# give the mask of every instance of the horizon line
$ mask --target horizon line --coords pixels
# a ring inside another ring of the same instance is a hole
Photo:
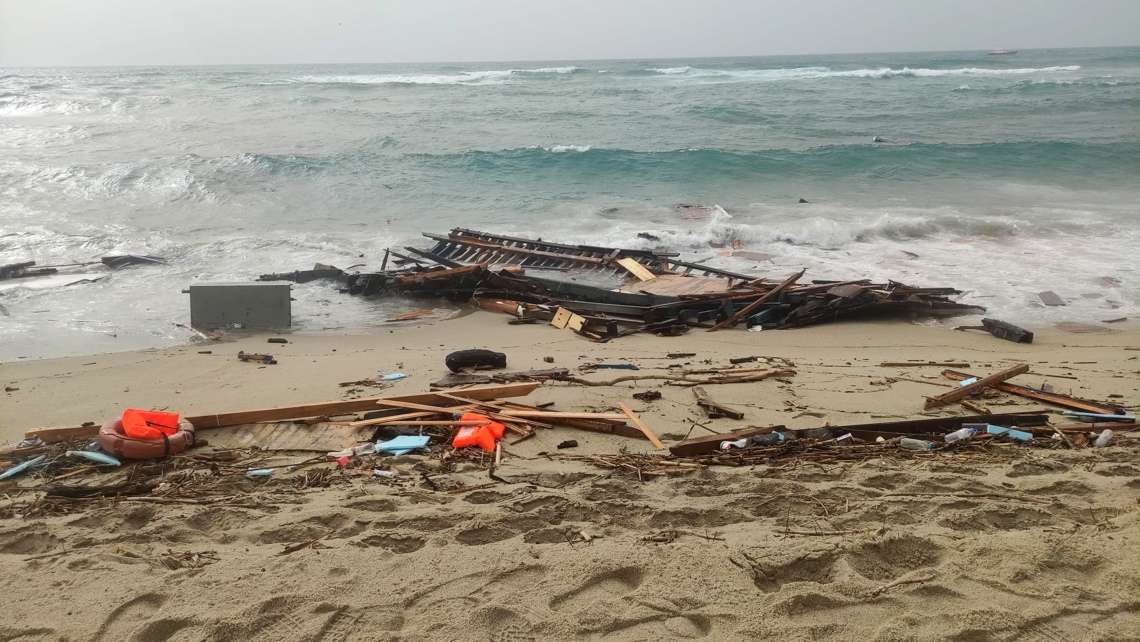
[[[556,58],[414,61],[410,60],[379,62],[374,61],[302,62],[181,63],[121,64],[9,65],[0,63],[0,68],[13,69],[57,68],[76,68],[81,69],[104,68],[187,67],[224,67],[326,65],[480,65],[507,63],[607,62],[731,59],[747,59],[804,56],[833,56],[911,54],[968,53],[997,51],[1001,49],[934,49],[930,50],[880,50],[815,53],[790,53],[656,57],[652,56],[609,58]],[[1140,48],[1140,44],[1124,45],[1051,47],[1012,48],[1008,50],[1016,53],[1036,51],[1098,49],[1123,49]]]

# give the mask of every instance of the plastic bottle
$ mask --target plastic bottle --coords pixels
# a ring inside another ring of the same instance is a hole
[[[930,450],[934,448],[935,444],[929,441],[904,437],[900,439],[899,446],[904,449],[913,450]]]
[[[1110,429],[1104,429],[1094,441],[1094,447],[1101,448],[1108,446],[1112,442],[1114,435],[1113,431]]]
[[[946,443],[955,443],[961,441],[966,441],[972,438],[977,433],[977,429],[970,427],[964,427],[943,436]]]
[[[331,459],[339,459],[343,457],[352,457],[367,454],[372,454],[374,451],[374,444],[370,443],[365,443],[345,450],[327,453],[327,457]]]

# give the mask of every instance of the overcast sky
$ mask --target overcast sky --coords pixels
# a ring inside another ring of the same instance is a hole
[[[213,64],[539,60],[671,57],[1132,45],[1140,44],[1140,0],[378,0],[0,0],[0,66]]]

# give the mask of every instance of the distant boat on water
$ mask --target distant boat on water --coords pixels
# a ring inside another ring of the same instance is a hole
[[[996,49],[988,52],[987,55],[995,56],[1008,55],[1013,55],[1018,53],[1018,50],[1000,49]]]

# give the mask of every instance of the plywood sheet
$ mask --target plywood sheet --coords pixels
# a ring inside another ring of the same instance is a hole
[[[339,451],[369,439],[375,429],[366,427],[362,428],[352,428],[321,423],[310,425],[287,422],[253,424],[214,429],[202,435],[208,441],[210,446],[218,448],[239,448],[256,447],[275,450],[329,451]]]
[[[665,274],[656,276],[655,280],[629,284],[618,291],[633,293],[642,292],[664,295],[703,294],[728,293],[729,282],[722,278]]]

